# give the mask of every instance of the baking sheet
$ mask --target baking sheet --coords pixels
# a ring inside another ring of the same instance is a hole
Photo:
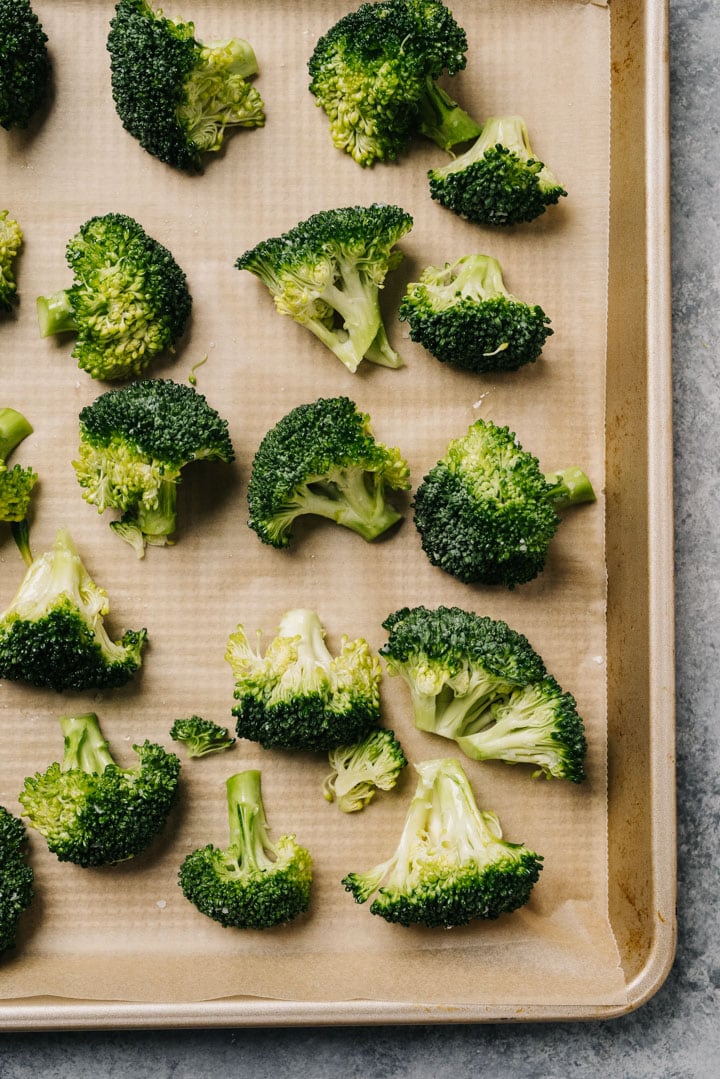
[[[147,625],[151,642],[140,681],[113,694],[56,696],[5,683],[0,689],[0,723],[14,747],[0,768],[0,802],[13,808],[25,774],[45,766],[59,752],[58,715],[94,708],[119,758],[130,759],[130,743],[149,737],[166,742],[173,718],[195,712],[227,724],[233,690],[224,644],[238,621],[271,635],[284,608],[303,605],[318,609],[333,644],[345,633],[383,644],[382,618],[403,605],[453,603],[504,619],[528,635],[562,685],[576,695],[589,732],[588,782],[583,787],[532,781],[527,770],[464,761],[481,805],[498,811],[508,838],[527,842],[546,857],[544,870],[529,907],[496,923],[442,933],[388,926],[344,893],[338,882],[348,871],[376,864],[394,849],[415,779],[411,776],[360,814],[346,818],[322,800],[323,759],[270,753],[244,741],[229,754],[183,765],[183,801],[162,844],[125,866],[89,872],[58,863],[31,837],[39,900],[24,921],[19,951],[3,962],[2,992],[9,1024],[93,1021],[151,1023],[359,1018],[377,1015],[435,1018],[620,1010],[633,1002],[612,913],[617,886],[608,849],[607,746],[606,372],[610,235],[611,48],[609,11],[602,6],[540,0],[453,4],[469,36],[468,68],[448,86],[476,116],[513,111],[526,116],[536,150],[563,180],[571,196],[532,225],[499,234],[463,223],[430,201],[425,171],[443,155],[420,143],[398,164],[363,170],[331,147],[325,118],[307,93],[306,60],[317,37],[348,8],[345,3],[200,3],[171,13],[194,17],[199,38],[244,35],[256,48],[268,119],[265,129],[235,134],[202,177],[181,176],[147,155],[120,127],[110,95],[104,44],[112,3],[38,3],[35,7],[52,42],[56,74],[54,102],[40,125],[0,143],[0,192],[27,235],[18,275],[22,300],[17,317],[0,328],[6,402],[28,414],[37,429],[18,455],[42,475],[33,526],[33,548],[46,549],[59,525],[68,524],[89,568],[112,597],[111,629]],[[346,393],[371,415],[377,436],[403,448],[415,486],[448,444],[478,416],[509,424],[548,469],[576,461],[590,474],[600,499],[566,517],[543,577],[511,594],[465,586],[428,566],[408,512],[399,533],[374,546],[332,526],[303,525],[290,552],[265,549],[246,525],[245,491],[253,452],[267,428],[296,403]],[[229,419],[238,463],[189,469],[181,490],[177,545],[137,560],[80,496],[70,464],[77,444],[77,412],[104,388],[75,369],[68,343],[38,340],[33,297],[67,284],[64,243],[87,217],[112,210],[129,213],[170,248],[188,274],[194,305],[191,327],[174,358],[154,371],[181,381],[206,353],[197,386]],[[377,200],[395,201],[412,213],[416,224],[401,245],[406,257],[382,294],[388,330],[407,363],[399,372],[364,364],[353,377],[305,331],[278,316],[260,282],[232,268],[241,251],[322,208]],[[177,867],[189,849],[225,837],[224,779],[231,771],[261,766],[267,813],[274,830],[294,830],[315,856],[313,912],[299,923],[269,933],[231,933],[196,914],[176,887]],[[499,257],[510,289],[550,313],[555,331],[538,363],[513,375],[479,379],[443,368],[410,341],[393,315],[405,284],[429,263],[450,260],[474,250]],[[384,680],[384,721],[398,732],[412,760],[447,754],[453,745],[414,731],[403,686]],[[0,546],[0,585],[9,602],[23,571],[9,537]],[[86,63],[75,63],[78,31]]]

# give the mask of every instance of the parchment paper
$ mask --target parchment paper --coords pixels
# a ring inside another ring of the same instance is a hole
[[[283,754],[243,741],[227,754],[182,764],[182,800],[161,840],[131,863],[89,871],[57,862],[38,835],[30,837],[38,897],[0,971],[0,996],[177,1002],[239,996],[321,1001],[366,999],[435,1004],[622,1004],[626,993],[607,910],[604,506],[604,402],[608,212],[609,96],[608,13],[601,5],[545,0],[457,0],[452,9],[470,36],[467,70],[445,85],[473,116],[519,112],[528,123],[535,151],[562,180],[570,196],[533,224],[499,232],[467,224],[430,200],[425,172],[445,156],[419,140],[399,164],[364,170],[331,146],[325,116],[307,92],[306,62],[318,37],[352,5],[342,2],[167,3],[167,13],[195,19],[198,38],[246,37],[256,49],[268,121],[264,129],[236,133],[202,176],[184,176],[148,156],[122,128],[111,99],[105,38],[113,3],[36,0],[55,64],[54,100],[28,133],[0,133],[0,200],[23,225],[26,241],[17,270],[21,303],[16,316],[0,324],[1,403],[24,411],[36,428],[14,459],[32,464],[41,476],[33,518],[33,548],[46,550],[59,527],[67,524],[92,575],[111,595],[110,632],[147,626],[150,640],[141,677],[121,691],[63,696],[7,683],[0,686],[0,802],[17,812],[23,778],[61,755],[60,714],[95,709],[120,763],[132,762],[131,744],[149,738],[172,745],[168,732],[174,718],[195,713],[230,724],[233,676],[223,658],[226,640],[239,621],[270,638],[284,609],[314,606],[334,647],[344,632],[383,645],[382,619],[400,606],[454,604],[505,620],[528,636],[562,686],[575,694],[588,731],[588,781],[581,786],[531,779],[530,769],[463,760],[481,806],[498,812],[508,839],[525,842],[544,856],[544,870],[528,907],[499,921],[447,932],[389,926],[343,892],[341,878],[389,857],[396,845],[416,780],[411,768],[393,793],[380,795],[363,813],[347,816],[322,799],[325,757]],[[403,449],[415,487],[448,445],[479,416],[510,426],[548,470],[575,462],[591,476],[599,501],[566,514],[542,577],[512,593],[464,585],[428,565],[412,522],[409,495],[399,499],[407,517],[397,533],[371,546],[349,531],[321,522],[299,524],[290,551],[265,548],[246,524],[246,487],[253,453],[266,430],[296,404],[344,393],[371,415],[376,436]],[[76,369],[68,339],[39,339],[34,297],[70,284],[63,248],[87,217],[111,211],[129,213],[171,250],[188,275],[194,303],[191,325],[175,354],[153,372],[183,382],[199,359],[198,389],[229,419],[237,463],[189,467],[180,491],[177,545],[137,558],[82,498],[70,464],[77,447],[77,411],[107,388]],[[232,265],[245,249],[323,208],[378,200],[397,202],[414,215],[414,228],[401,244],[406,260],[389,278],[382,299],[389,335],[407,363],[399,372],[364,363],[354,377],[305,330],[277,314],[264,286]],[[193,910],[176,885],[177,868],[190,849],[226,839],[225,778],[246,767],[261,767],[266,809],[273,834],[293,830],[315,857],[312,911],[291,926],[259,933],[225,930]],[[410,341],[395,312],[404,288],[424,267],[476,251],[497,256],[511,292],[545,307],[555,331],[538,363],[510,375],[478,378],[446,368]],[[383,684],[384,723],[396,731],[412,761],[457,754],[455,744],[414,730],[405,686],[386,677]],[[0,608],[11,602],[24,570],[6,529],[0,535]]]

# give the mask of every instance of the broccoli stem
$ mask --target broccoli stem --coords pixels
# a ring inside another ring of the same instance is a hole
[[[551,486],[548,495],[557,509],[576,504],[595,501],[596,496],[590,481],[586,474],[580,469],[576,467],[569,468],[551,473],[545,475],[546,482]]]
[[[12,452],[27,436],[33,432],[33,428],[24,416],[13,408],[6,408],[0,409],[0,471]]]
[[[414,721],[417,728],[431,732],[447,738],[454,739],[472,729],[489,706],[498,697],[498,684],[480,676],[476,676],[470,680],[466,690],[460,695],[456,695],[451,687],[445,685],[438,695],[421,694],[410,684],[414,713]]]
[[[226,786],[229,820],[230,844],[229,849],[237,859],[239,874],[250,875],[268,869],[273,863],[268,854],[272,849],[269,839],[267,822],[262,799],[261,786],[261,774],[259,770],[250,769],[236,774],[228,778]]]
[[[321,291],[321,296],[343,319],[343,328],[347,334],[347,339],[338,331],[326,330],[331,340],[325,342],[342,362],[354,371],[373,343],[382,324],[377,286],[367,281],[358,268],[357,262],[351,259],[338,257],[339,274],[337,280],[339,284],[330,283]],[[313,325],[309,323],[309,328],[316,332]]]
[[[334,473],[332,480],[324,480],[310,484],[299,498],[300,512],[322,516],[353,530],[368,541],[375,539],[394,524],[402,519],[402,515],[385,500],[384,482],[381,474],[368,472],[358,468],[350,468]]]
[[[39,327],[41,336],[46,337],[65,332],[74,331],[78,329],[74,311],[70,301],[68,290],[61,290],[50,295],[38,297],[36,302]]]
[[[29,525],[27,519],[10,522],[11,534],[22,556],[25,563],[28,567],[33,564],[33,557],[29,541]]]
[[[138,507],[135,515],[146,542],[153,545],[162,545],[167,542],[167,537],[175,531],[176,523],[177,491],[175,480],[162,480],[158,488],[158,498],[156,507],[147,507],[141,503]]]
[[[421,101],[421,120],[420,131],[448,153],[456,145],[478,138],[482,129],[431,77],[427,77],[425,92]]]
[[[108,743],[101,733],[98,717],[95,713],[86,713],[82,715],[61,717],[60,724],[64,739],[64,753],[61,767],[63,772],[79,769],[86,773],[102,775],[108,765],[115,764],[108,747]]]
[[[392,347],[387,337],[386,330],[383,322],[381,320],[381,324],[375,337],[365,354],[365,359],[378,365],[396,369],[403,366],[403,361],[396,351]]]

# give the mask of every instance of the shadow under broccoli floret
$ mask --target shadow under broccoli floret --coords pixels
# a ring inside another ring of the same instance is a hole
[[[0,126],[8,130],[12,128],[27,128],[32,118],[47,98],[50,86],[52,67],[47,47],[48,38],[37,16],[28,0],[0,0]]]
[[[6,808],[0,805],[0,956],[14,946],[19,921],[22,915],[30,906],[34,897],[34,871],[27,861],[26,848],[27,833],[23,822]]]
[[[259,71],[253,47],[242,38],[204,43],[196,39],[194,23],[168,17],[142,0],[120,0],[110,24],[107,46],[111,62],[111,88],[117,112],[124,127],[146,151],[172,167],[194,173],[203,172],[206,154],[217,153],[222,147],[226,132],[233,129],[262,127],[265,122],[264,104],[258,90],[247,81]]]

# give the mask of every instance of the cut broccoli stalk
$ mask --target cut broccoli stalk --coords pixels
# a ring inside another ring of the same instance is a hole
[[[425,91],[420,101],[420,132],[448,153],[453,147],[477,138],[481,132],[481,128],[470,115],[455,102],[433,79],[427,77]]]
[[[565,469],[545,474],[545,479],[549,486],[548,496],[554,504],[557,510],[572,505],[595,501],[596,497],[591,483],[584,471],[577,467],[572,466]]]
[[[77,332],[78,326],[74,308],[71,302],[69,291],[64,289],[45,296],[39,296],[36,301],[39,332],[43,338],[67,332]]]

